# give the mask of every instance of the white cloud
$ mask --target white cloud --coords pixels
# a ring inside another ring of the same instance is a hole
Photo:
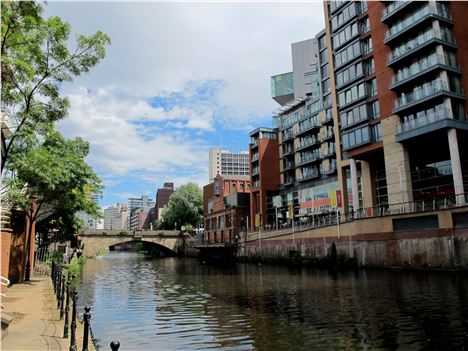
[[[187,138],[184,132],[175,133],[169,130],[162,130],[149,137],[143,138],[139,131],[140,126],[132,123],[137,120],[166,121],[176,119],[182,112],[170,110],[167,114],[162,108],[154,109],[145,102],[123,97],[117,98],[108,90],[102,88],[91,94],[84,89],[79,89],[68,96],[71,103],[70,116],[59,124],[59,128],[69,137],[81,136],[91,143],[91,151],[89,158],[90,163],[104,174],[117,175],[123,175],[141,169],[152,172],[163,172],[176,167],[193,167],[198,169],[200,163],[206,159],[206,147],[203,140],[196,138]],[[196,123],[200,120],[206,119],[206,115],[199,116],[191,112],[186,114],[187,123]]]

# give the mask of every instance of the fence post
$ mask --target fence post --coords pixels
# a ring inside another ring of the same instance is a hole
[[[90,312],[89,314],[91,308],[87,306],[83,309],[85,309],[85,312],[83,316],[84,322],[83,344],[83,346],[82,351],[88,351],[88,341],[89,327],[91,316]]]
[[[114,351],[118,351],[120,346],[120,345],[119,341],[112,341],[110,344],[111,350]]]
[[[71,280],[70,276],[67,277],[66,288],[66,297],[65,310],[65,314],[64,329],[63,338],[68,338],[69,324],[69,304],[70,286]]]
[[[62,278],[62,274],[60,270],[58,273],[57,287],[58,285],[57,292],[57,309],[60,309],[61,293],[62,288],[61,290],[62,282],[61,284]]]
[[[60,306],[60,320],[62,320],[64,316],[64,303],[65,293],[66,279],[66,275],[63,275],[61,279],[62,282],[61,287]]]
[[[70,346],[69,351],[77,351],[76,334],[76,309],[77,295],[77,291],[78,290],[74,289],[72,298],[73,302],[72,308],[71,331],[71,335]]]

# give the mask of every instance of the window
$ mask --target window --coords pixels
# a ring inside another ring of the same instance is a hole
[[[370,142],[370,135],[369,126],[365,126],[351,131],[346,133],[342,133],[342,142],[344,150],[347,150]]]
[[[365,54],[369,54],[372,50],[372,39],[370,38],[368,38],[361,41],[362,54],[367,55]]]
[[[342,30],[333,36],[333,48],[335,49],[345,43],[358,34],[358,27],[356,22],[354,22],[346,27]]]
[[[370,96],[374,96],[378,94],[377,87],[377,80],[375,78],[368,82],[369,97]]]
[[[363,62],[363,70],[365,75],[371,75],[375,73],[375,63],[374,58],[372,58]]]
[[[366,96],[365,91],[365,83],[363,82],[348,89],[339,93],[338,95],[338,99],[340,107],[355,101],[365,96]]]
[[[332,31],[334,31],[339,27],[350,19],[356,16],[357,14],[356,8],[356,4],[357,3],[353,2],[351,4],[345,7],[341,11],[336,13],[331,19],[331,25]]]
[[[375,101],[373,101],[370,105],[371,115],[373,119],[377,119],[380,118],[380,108],[379,101],[377,100]]]
[[[360,43],[361,42],[357,41],[354,43],[337,53],[335,53],[335,64],[336,68],[343,65],[352,60],[358,56],[361,55],[361,50]]]
[[[346,84],[351,81],[360,76],[362,76],[363,72],[362,64],[363,63],[359,62],[349,67],[344,70],[337,73],[336,74],[336,86],[339,87]]]

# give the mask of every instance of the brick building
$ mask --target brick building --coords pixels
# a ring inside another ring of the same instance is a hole
[[[244,179],[237,179],[234,177],[224,177],[219,175],[215,177],[214,181],[203,188],[203,206],[205,226],[204,234],[203,238],[205,242],[234,242],[242,229],[247,226],[247,220],[249,213],[249,204],[250,182]]]

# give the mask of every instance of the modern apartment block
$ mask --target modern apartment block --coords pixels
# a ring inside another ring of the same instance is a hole
[[[455,203],[462,204],[466,201],[464,195],[468,180],[468,128],[464,90],[468,89],[468,81],[465,76],[468,68],[467,59],[462,57],[468,53],[468,25],[460,14],[468,12],[468,2],[414,1],[392,2],[360,2],[332,1],[324,3],[328,51],[331,71],[331,88],[333,92],[333,113],[339,132],[342,149],[338,160],[340,184],[344,195],[344,210],[355,209],[393,206],[423,200],[427,202],[436,201],[438,196],[454,195]],[[345,184],[350,184],[351,192]]]
[[[231,151],[219,148],[211,148],[209,155],[209,182],[212,182],[217,175],[219,174],[225,177],[228,176],[233,176],[235,177],[242,176],[246,181],[249,177],[249,155],[248,151],[232,152]]]
[[[167,205],[169,201],[170,197],[174,191],[174,183],[172,182],[165,182],[162,188],[158,188],[156,193],[155,212],[155,219],[157,220],[161,218],[163,212]]]
[[[104,229],[114,230],[119,229],[127,229],[129,213],[127,205],[123,204],[115,204],[117,205],[112,205],[104,209]]]
[[[277,133],[279,186],[268,188],[269,194],[263,202],[273,204],[280,219],[303,217],[307,220],[329,213],[339,207],[342,213],[371,214],[376,210],[415,205],[414,201],[429,203],[452,197],[454,204],[461,205],[467,202],[465,190],[468,186],[468,137],[467,104],[464,92],[468,90],[468,61],[464,56],[468,55],[468,22],[461,17],[468,12],[468,2],[407,1],[395,2],[325,1],[324,6],[326,29],[315,36],[318,49],[317,74],[309,76],[315,89],[286,103],[273,95],[274,99],[282,105],[274,118]],[[262,155],[255,156],[257,130],[251,132],[252,200],[255,193],[266,193],[266,186],[257,180],[256,162],[262,163]],[[253,199],[251,213],[263,213],[262,225],[273,224],[272,208],[260,209]],[[314,56],[311,48],[305,58]],[[269,161],[269,170],[275,167]]]

